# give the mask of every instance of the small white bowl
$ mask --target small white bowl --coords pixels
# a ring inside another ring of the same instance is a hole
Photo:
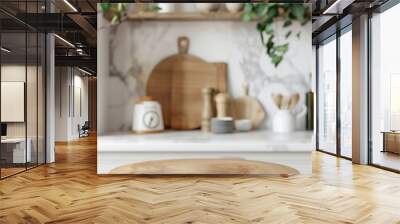
[[[205,13],[213,11],[217,11],[220,6],[220,3],[195,3],[196,8],[199,12],[203,12]]]
[[[241,11],[243,8],[244,4],[242,3],[225,3],[225,5],[228,11],[232,13],[236,13]]]
[[[238,131],[243,131],[241,132],[250,131],[252,128],[252,124],[251,120],[247,119],[242,119],[240,120],[235,120],[235,129]]]

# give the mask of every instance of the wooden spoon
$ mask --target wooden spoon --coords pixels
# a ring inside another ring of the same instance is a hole
[[[290,98],[285,96],[282,96],[281,109],[286,110],[284,109],[289,109]]]
[[[298,103],[300,99],[300,94],[298,93],[294,94],[293,94],[290,99],[289,108],[291,110],[293,110],[296,106]]]
[[[280,94],[272,94],[272,96],[273,100],[278,108],[279,109],[281,109],[282,97],[282,95]]]

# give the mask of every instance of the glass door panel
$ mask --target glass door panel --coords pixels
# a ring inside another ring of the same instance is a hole
[[[341,123],[340,136],[341,141],[340,151],[342,156],[350,158],[352,157],[352,34],[351,30],[341,35],[340,40],[340,119]]]
[[[38,102],[38,90],[37,86],[38,82],[38,67],[37,65],[38,61],[37,50],[38,40],[38,36],[36,32],[28,32],[27,35],[28,40],[27,41],[28,45],[27,46],[28,58],[27,65],[27,97],[26,101],[27,105],[27,150],[31,152],[30,157],[28,161],[27,166],[29,168],[37,166],[38,161],[38,143],[37,139],[38,125],[38,106],[37,108]]]
[[[396,28],[400,19],[400,3],[387,10],[379,14],[375,14],[371,20],[372,38],[372,51],[371,96],[370,102],[371,106],[370,116],[371,124],[372,151],[370,156],[373,164],[396,170],[400,170],[400,105],[399,101],[400,97],[400,65],[398,57],[400,50],[400,34]]]
[[[319,67],[318,72],[318,139],[318,145],[319,149],[328,152],[332,153],[336,153],[336,42],[334,38],[333,40],[325,44],[319,46],[318,51],[318,63]]]

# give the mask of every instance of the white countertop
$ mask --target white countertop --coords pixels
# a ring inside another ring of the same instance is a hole
[[[239,132],[231,134],[220,134],[204,133],[199,130],[194,131],[167,131],[155,134],[135,134],[130,132],[122,133],[116,133],[102,136],[98,136],[98,151],[101,152],[182,152],[230,152],[230,151],[241,152],[306,152],[314,150],[315,144],[313,132],[309,131],[302,131],[282,134],[264,130],[260,130],[248,132]]]

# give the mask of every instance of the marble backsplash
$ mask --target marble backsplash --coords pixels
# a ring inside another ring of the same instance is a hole
[[[311,32],[311,23],[304,26],[296,25],[290,27],[294,34],[301,30],[301,35],[298,39],[295,34],[290,39],[290,48],[283,62],[276,68],[270,63],[270,59],[265,54],[265,49],[261,43],[259,34],[256,29],[256,24],[237,21],[144,21],[140,22],[124,21],[123,23],[113,26],[100,27],[99,36],[99,48],[109,48],[99,52],[105,52],[108,56],[98,56],[98,63],[108,63],[108,65],[99,65],[99,77],[99,85],[103,85],[105,93],[101,94],[99,99],[102,105],[103,121],[104,132],[122,131],[130,129],[132,121],[132,112],[133,104],[137,98],[145,94],[146,81],[153,67],[164,58],[177,53],[177,46],[176,41],[179,36],[187,36],[190,40],[190,46],[189,53],[200,57],[210,62],[226,62],[228,66],[228,86],[231,97],[237,97],[242,95],[242,81],[248,81],[250,88],[250,95],[257,97],[263,105],[267,115],[264,128],[268,128],[276,107],[271,98],[271,93],[290,94],[297,91],[302,94],[300,104],[304,104],[304,98],[303,94],[311,89],[312,57]],[[278,40],[284,40],[283,36],[286,32],[277,23]]]

